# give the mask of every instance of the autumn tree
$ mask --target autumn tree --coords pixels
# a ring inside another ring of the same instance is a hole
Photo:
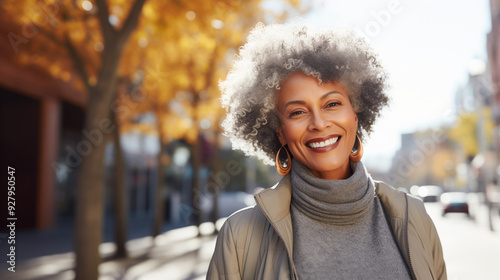
[[[97,279],[100,260],[98,248],[101,241],[103,204],[103,159],[106,134],[114,129],[110,117],[110,106],[116,92],[116,80],[118,76],[118,69],[124,48],[130,36],[137,26],[145,0],[139,0],[132,2],[96,0],[92,2],[88,1],[28,1],[2,1],[2,8],[9,12],[22,28],[19,33],[13,32],[9,33],[9,38],[16,52],[22,51],[22,58],[48,69],[51,73],[64,79],[70,79],[64,70],[72,69],[79,75],[74,78],[76,86],[84,87],[88,94],[84,134],[91,140],[92,144],[81,163],[77,190],[75,241],[76,261],[76,279]]]
[[[448,136],[451,139],[461,147],[467,157],[472,158],[481,152],[480,142],[482,137],[487,145],[492,142],[494,124],[491,118],[491,110],[489,107],[485,107],[478,112],[462,112],[458,117],[457,121],[449,131]]]
[[[5,0],[0,3],[4,12],[20,27],[7,35],[21,63],[35,64],[57,77],[88,93],[84,134],[92,143],[80,164],[77,191],[75,241],[77,279],[97,279],[100,260],[98,248],[101,241],[103,218],[103,158],[106,135],[117,131],[112,114],[117,113],[116,98],[118,77],[124,77],[154,101],[150,103],[158,117],[158,130],[162,142],[181,137],[197,142],[198,124],[202,117],[213,116],[213,125],[217,120],[217,113],[210,108],[216,108],[216,81],[223,74],[219,63],[224,63],[227,50],[238,46],[249,26],[253,25],[260,10],[258,1],[229,0],[209,1],[194,0],[160,1],[87,0],[27,0],[23,1]],[[166,106],[180,92],[188,92],[177,101],[181,106],[174,105]],[[187,117],[172,112],[171,108],[181,108]],[[126,114],[117,115],[117,124],[128,118]]]

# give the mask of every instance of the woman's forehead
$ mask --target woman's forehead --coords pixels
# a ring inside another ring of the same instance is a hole
[[[313,91],[323,92],[325,93],[331,91],[334,89],[338,91],[344,95],[348,95],[348,91],[341,83],[336,81],[326,82],[321,81],[317,78],[300,72],[297,72],[285,79],[281,86],[279,92],[282,96],[284,92],[286,96],[287,95],[292,94],[292,95],[302,93],[304,90],[306,94],[310,94],[312,90]]]

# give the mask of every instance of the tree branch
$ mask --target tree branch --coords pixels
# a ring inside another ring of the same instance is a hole
[[[98,12],[97,13],[97,18],[98,16],[100,27],[101,25],[103,39],[105,43],[105,49],[108,45],[106,44],[109,40],[113,40],[115,38],[113,38],[116,32],[114,28],[109,22],[109,9],[106,0],[95,0]]]
[[[73,63],[75,68],[80,75],[86,87],[89,92],[92,87],[89,83],[89,79],[87,74],[85,71],[83,61],[82,59],[71,42],[69,37],[65,34],[65,45],[68,50],[71,59]]]
[[[216,63],[217,65],[218,59],[217,61],[218,44],[215,45],[217,46],[215,46],[211,57],[209,62],[209,66],[206,73],[205,74],[205,87],[208,91],[208,89],[212,84],[213,76],[215,73]]]
[[[129,36],[136,27],[138,24],[139,17],[142,11],[142,9],[146,0],[136,0],[131,9],[129,14],[126,19],[122,27],[122,28],[119,32],[119,38],[128,38]]]

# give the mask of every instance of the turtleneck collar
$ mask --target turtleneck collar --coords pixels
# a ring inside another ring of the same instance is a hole
[[[355,163],[351,163],[351,167],[354,172],[350,177],[344,180],[333,180],[321,179],[314,176],[306,166],[293,159],[292,162],[291,179],[292,191],[292,206],[310,218],[328,224],[348,225],[357,223],[362,220],[370,213],[373,206],[375,194],[374,184],[361,162]]]

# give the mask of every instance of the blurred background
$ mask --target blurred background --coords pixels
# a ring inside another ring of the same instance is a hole
[[[383,113],[365,147],[364,163],[373,177],[422,198],[437,227],[443,244],[449,279],[498,279],[500,254],[500,166],[500,0],[443,0],[439,1],[381,0],[374,1],[226,0],[211,1],[107,0],[0,0],[0,160],[2,168],[13,172],[5,175],[16,189],[2,189],[0,219],[5,225],[0,228],[0,279],[204,279],[219,228],[227,216],[238,209],[254,204],[253,195],[258,190],[274,185],[280,178],[275,169],[232,149],[220,126],[225,114],[219,103],[218,81],[224,77],[250,30],[258,22],[271,23],[303,21],[318,27],[345,25],[362,32],[377,51],[390,77],[391,105]],[[15,208],[8,209],[7,196],[15,198]],[[15,242],[15,261],[10,255],[13,238]],[[15,230],[6,227],[15,217]]]

